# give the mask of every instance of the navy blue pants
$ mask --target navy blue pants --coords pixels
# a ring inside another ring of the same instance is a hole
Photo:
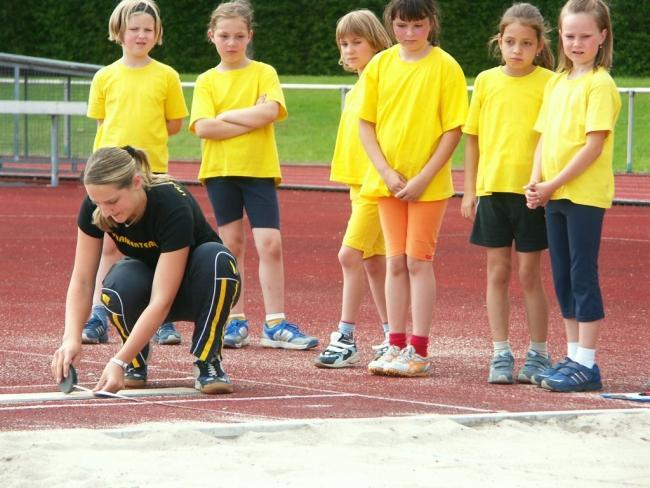
[[[598,259],[605,209],[591,206],[576,204],[566,199],[549,201],[546,208],[547,231],[555,291],[563,317],[581,322],[592,322],[604,318],[604,309],[598,277]]]
[[[186,269],[178,292],[165,322],[176,321],[193,321],[195,325],[190,352],[199,359],[205,361],[221,358],[224,328],[231,308],[238,300],[241,282],[235,259],[226,247],[216,242],[208,242],[198,246],[190,253]],[[154,275],[154,270],[139,260],[124,258],[112,267],[103,282],[102,300],[109,312],[108,316],[118,332],[123,342],[127,340],[136,322],[149,303]],[[149,357],[150,348],[148,344],[136,357],[132,363],[136,368],[146,363]]]

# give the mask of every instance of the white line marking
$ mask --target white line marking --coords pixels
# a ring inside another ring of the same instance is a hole
[[[96,397],[91,397],[97,401],[89,402],[58,403],[35,405],[27,405],[0,407],[0,411],[10,411],[41,410],[67,408],[114,407],[124,406],[130,408],[137,406],[148,406],[155,405],[164,406],[163,404],[201,403],[210,402],[231,403],[280,400],[284,401],[292,399],[336,398],[339,397],[352,397],[356,395],[345,394],[331,395],[299,395],[293,396],[289,395],[279,396],[255,397],[227,398],[222,395],[212,395],[208,398],[188,399],[166,400],[162,402],[149,402],[145,400],[134,403],[112,402],[101,401],[104,399]],[[267,418],[266,416],[256,415],[261,418]],[[220,411],[214,410],[215,414]],[[229,411],[224,413],[233,413]]]
[[[263,385],[286,389],[295,389],[305,391],[337,395],[353,396],[380,401],[401,403],[424,406],[443,408],[447,408],[472,412],[494,412],[494,410],[488,409],[481,409],[459,405],[437,403],[380,396],[372,395],[363,395],[358,393],[308,387],[304,386],[281,383],[265,382],[256,380],[252,380],[231,376],[234,383],[240,382]],[[25,354],[21,351],[6,350],[0,349],[0,353]],[[161,371],[180,373],[176,370],[161,367],[156,370]],[[100,361],[87,361],[88,363],[104,365],[104,363]],[[50,357],[50,355],[36,353],[32,356]],[[288,400],[291,396],[281,397]]]

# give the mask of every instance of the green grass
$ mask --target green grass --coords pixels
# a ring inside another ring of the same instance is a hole
[[[281,160],[286,163],[301,164],[330,164],[340,114],[341,94],[339,90],[310,90],[286,89],[285,94],[289,116],[285,121],[276,124],[277,143]],[[633,160],[633,171],[650,174],[650,94],[638,94],[635,98],[635,118]],[[20,124],[21,149],[24,145],[24,133],[29,133],[29,149],[31,154],[49,155],[49,117],[30,117],[27,132],[23,117]],[[72,143],[71,154],[82,159],[86,157],[92,146],[95,130],[95,122],[79,117],[72,117]],[[200,160],[200,144],[198,139],[185,129],[170,139],[170,155],[173,159]],[[626,94],[622,94],[622,107],[616,130],[614,168],[616,172],[624,172],[626,168],[626,149],[628,98]],[[351,75],[317,77],[313,76],[281,76],[281,83],[338,84],[352,85],[357,79]],[[13,116],[0,114],[0,154],[11,154],[13,150]],[[53,91],[52,87],[31,85],[29,94],[31,99],[52,100],[61,99],[61,89]],[[650,78],[616,78],[619,87],[650,87]],[[72,100],[83,100],[87,98],[87,86],[73,87]],[[464,140],[462,140],[453,157],[454,167],[462,167]],[[0,84],[0,99],[12,99],[12,85]],[[185,89],[186,102],[191,106],[192,89]],[[186,74],[182,76],[183,81],[195,81],[196,75]]]

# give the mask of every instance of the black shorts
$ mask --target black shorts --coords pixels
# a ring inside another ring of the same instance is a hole
[[[548,248],[544,208],[530,209],[526,206],[526,200],[524,195],[512,193],[493,193],[492,195],[479,197],[477,212],[470,238],[471,243],[489,248],[511,247],[514,239],[515,245],[515,250],[519,252],[535,252]]]
[[[218,177],[205,179],[205,184],[218,225],[222,226],[243,218],[244,208],[252,228],[280,228],[279,206],[274,178],[234,177]]]

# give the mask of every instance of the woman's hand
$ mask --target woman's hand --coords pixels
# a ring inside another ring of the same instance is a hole
[[[124,388],[124,371],[120,366],[110,361],[106,365],[98,382],[93,389],[93,392],[104,391],[112,393],[116,393]]]
[[[81,342],[72,340],[64,340],[61,346],[55,352],[51,364],[51,368],[53,376],[57,384],[69,375],[69,367],[72,363],[75,367],[79,365],[81,358]]]

